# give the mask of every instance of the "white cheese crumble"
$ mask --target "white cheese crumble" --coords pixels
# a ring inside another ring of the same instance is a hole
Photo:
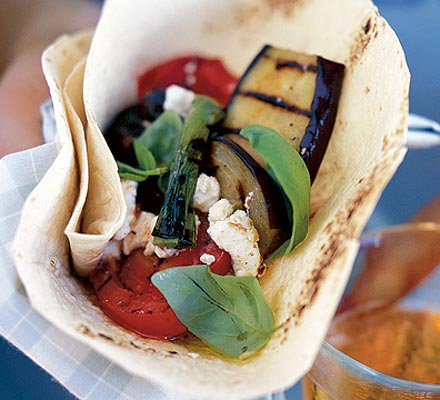
[[[210,208],[208,217],[210,224],[208,230],[210,236],[218,246],[229,253],[231,257],[233,270],[236,276],[257,276],[262,261],[258,245],[259,235],[253,224],[252,220],[245,211],[239,210],[234,212],[231,204],[225,199],[221,199]]]
[[[245,199],[244,204],[245,209],[248,211],[249,211],[251,204],[254,199],[254,193],[253,191],[249,192],[249,193]]]
[[[128,180],[121,179],[121,184],[124,196],[124,199],[127,207],[127,211],[125,219],[120,229],[116,233],[113,238],[116,240],[121,240],[126,237],[130,230],[130,224],[135,217],[136,205],[136,199],[138,183],[139,182]]]
[[[177,85],[171,85],[166,89],[165,96],[165,100],[163,106],[165,110],[172,110],[176,112],[180,115],[185,118],[188,114],[191,104],[195,96],[194,92]]]
[[[122,248],[124,255],[129,255],[133,250],[144,247],[145,249],[144,251],[145,255],[149,255],[153,254],[154,250],[153,248],[151,232],[154,226],[153,220],[156,218],[155,214],[148,212],[143,211],[139,214],[138,218],[133,221],[131,225],[131,230],[129,234],[123,239]]]
[[[164,247],[154,246],[154,253],[160,258],[168,258],[177,255],[178,251],[177,249],[172,248],[168,248]]]
[[[214,177],[209,176],[203,173],[199,175],[197,182],[193,200],[194,202],[194,207],[204,212],[208,212],[211,207],[219,200],[220,196],[220,186],[218,180]]]
[[[106,247],[102,256],[103,260],[120,258],[121,251],[124,255],[128,255],[134,250],[140,248],[144,248],[144,254],[147,256],[155,254],[160,258],[167,258],[176,255],[179,250],[156,246],[153,243],[152,231],[154,227],[157,217],[155,214],[143,211],[136,217],[136,199],[138,182],[122,179],[121,183],[127,208],[127,212],[126,217],[122,226]],[[200,226],[200,221],[196,217],[196,227]]]
[[[203,253],[200,257],[200,262],[207,265],[210,265],[216,261],[216,260],[215,256],[212,255],[207,253]]]
[[[166,258],[171,257],[177,254],[178,250],[154,245],[153,240],[152,231],[158,217],[152,213],[143,211],[139,214],[138,218],[131,222],[131,230],[127,236],[123,239],[122,246],[122,251],[124,255],[129,255],[134,250],[140,248],[144,248],[144,255],[149,256],[155,254],[160,258]]]

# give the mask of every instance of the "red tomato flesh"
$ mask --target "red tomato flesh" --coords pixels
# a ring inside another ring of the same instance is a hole
[[[167,61],[156,66],[149,70],[138,78],[138,95],[141,99],[145,94],[151,90],[159,88],[164,89],[172,84],[176,84],[192,90],[196,93],[209,96],[215,99],[222,105],[226,105],[235,86],[238,80],[236,77],[229,73],[219,59],[207,58],[196,56],[186,56]]]
[[[142,336],[157,339],[167,339],[172,338],[186,331],[186,327],[180,322],[162,294],[151,282],[149,278],[157,269],[159,260],[156,256],[145,257],[140,249],[131,254],[123,264],[119,272],[116,263],[105,264],[89,278],[94,287],[103,312],[111,319],[125,328]]]
[[[145,256],[141,249],[133,251],[120,267],[117,261],[104,264],[90,276],[90,280],[94,287],[103,312],[111,319],[125,328],[142,336],[157,339],[170,339],[186,331],[186,327],[180,322],[162,294],[150,281],[151,275],[156,271],[174,267],[181,267],[201,264],[200,256],[205,253],[215,256],[215,261],[209,266],[213,272],[221,275],[225,275],[231,272],[231,259],[229,254],[217,246],[210,238],[207,232],[207,217],[201,217],[202,222],[198,230],[198,238],[196,247],[183,249],[175,256],[162,260],[155,256]]]

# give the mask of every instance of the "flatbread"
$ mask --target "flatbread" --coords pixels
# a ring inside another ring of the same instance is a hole
[[[220,357],[197,340],[168,342],[144,339],[115,325],[93,304],[87,292],[70,273],[67,244],[62,233],[72,210],[72,197],[66,195],[57,202],[44,203],[49,194],[61,196],[66,188],[77,195],[81,188],[68,182],[76,180],[74,164],[64,165],[64,176],[52,176],[60,169],[53,167],[25,205],[22,222],[15,242],[17,268],[33,306],[60,329],[92,347],[132,373],[145,377],[162,385],[194,396],[223,399],[255,397],[270,392],[284,389],[297,382],[310,367],[318,351],[348,278],[359,244],[359,236],[381,193],[405,155],[405,136],[408,101],[409,75],[403,52],[395,34],[368,0],[249,1],[225,0],[202,2],[195,0],[163,0],[159,2],[128,0],[109,0],[105,5],[88,54],[84,78],[84,103],[89,173],[87,200],[102,207],[85,207],[81,215],[84,230],[98,222],[103,229],[84,231],[89,235],[101,235],[88,268],[96,262],[105,242],[122,224],[124,206],[114,161],[100,133],[116,113],[137,100],[136,85],[139,74],[160,62],[180,55],[195,54],[220,57],[231,71],[239,75],[264,43],[318,55],[347,65],[335,128],[323,163],[312,188],[312,215],[307,238],[293,253],[272,263],[260,282],[267,300],[273,311],[278,328],[266,346],[251,357],[235,360]],[[52,90],[57,120],[63,120],[65,99],[52,82],[62,85],[63,77],[56,69],[45,68],[45,72]],[[58,58],[53,60],[61,68],[78,75],[82,68]],[[37,231],[40,247],[33,246]],[[49,230],[47,221],[57,222]],[[102,180],[107,190],[99,187]],[[66,44],[66,51],[74,44]],[[60,123],[61,129],[69,129]]]

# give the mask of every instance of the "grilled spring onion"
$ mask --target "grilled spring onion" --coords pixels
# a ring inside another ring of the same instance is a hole
[[[195,215],[193,207],[193,198],[199,171],[199,165],[206,147],[209,131],[208,126],[213,125],[224,117],[224,112],[220,105],[211,99],[203,96],[196,96],[192,104],[188,115],[184,123],[179,145],[170,172],[170,176],[164,202],[153,230],[153,242],[156,245],[171,248],[193,247],[196,243],[196,232]]]

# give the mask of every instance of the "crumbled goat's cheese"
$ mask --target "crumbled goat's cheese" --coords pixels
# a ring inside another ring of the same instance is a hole
[[[157,246],[154,246],[154,253],[160,258],[167,258],[175,256],[178,252],[178,250],[173,248],[169,248]]]
[[[200,262],[207,265],[210,265],[216,261],[216,260],[215,256],[212,255],[207,253],[203,253],[200,257]]]
[[[251,204],[254,199],[254,193],[253,191],[249,192],[249,193],[245,199],[244,204],[245,209],[248,211],[249,211]]]
[[[163,106],[165,110],[172,110],[176,112],[180,115],[185,118],[188,114],[191,104],[195,96],[194,92],[177,85],[171,85],[166,89],[165,96],[165,100]]]
[[[203,173],[201,173],[198,178],[194,195],[193,199],[194,203],[194,207],[204,212],[208,212],[211,207],[219,200],[220,196],[220,186],[218,181],[215,177],[211,177]]]
[[[234,211],[231,203],[226,199],[222,199],[218,201],[209,209],[209,214],[208,216],[210,221],[216,221],[223,220],[229,217]]]
[[[126,216],[124,221],[120,229],[116,233],[113,238],[116,240],[121,240],[126,237],[130,230],[130,224],[135,217],[136,205],[136,198],[137,192],[138,182],[127,180],[122,179],[121,182],[124,198],[127,208]]]
[[[139,214],[138,218],[132,221],[130,233],[123,239],[122,246],[122,251],[124,255],[129,255],[134,250],[140,248],[144,248],[144,255],[149,256],[155,254],[160,258],[167,258],[177,254],[178,250],[157,246],[153,244],[153,239],[152,232],[158,217],[152,213],[143,211]]]
[[[256,276],[262,262],[258,245],[259,236],[257,231],[254,226],[252,221],[245,211],[239,210],[234,212],[231,204],[225,199],[221,199],[212,206],[209,211],[209,224],[208,232],[211,237],[218,246],[229,253],[231,257],[233,270],[236,276]]]
[[[156,218],[155,214],[148,212],[143,211],[139,214],[138,218],[133,221],[131,225],[131,229],[128,235],[123,239],[122,246],[122,250],[124,255],[128,255],[134,250],[140,248],[145,248],[144,252],[147,256],[153,254],[154,249],[153,248],[152,241],[151,232],[154,226],[153,220]]]

